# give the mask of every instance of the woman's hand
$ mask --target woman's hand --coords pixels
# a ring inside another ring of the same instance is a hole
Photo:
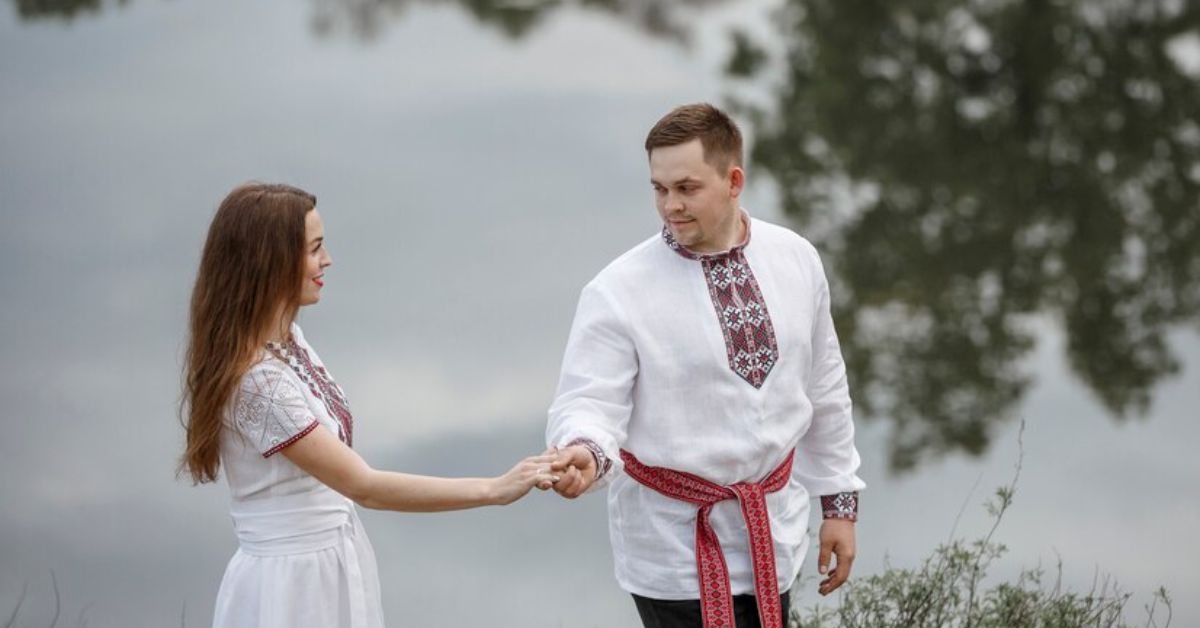
[[[504,475],[491,479],[489,488],[490,502],[499,505],[507,505],[526,495],[535,485],[541,490],[548,490],[560,477],[550,471],[550,465],[557,457],[554,449],[548,449],[542,454],[526,458],[518,463]]]

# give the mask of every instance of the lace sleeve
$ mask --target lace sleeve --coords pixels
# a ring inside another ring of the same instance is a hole
[[[234,410],[234,423],[238,431],[265,457],[269,457],[287,447],[306,435],[318,426],[318,421],[309,408],[304,392],[294,382],[284,367],[267,361],[253,366],[243,378]]]

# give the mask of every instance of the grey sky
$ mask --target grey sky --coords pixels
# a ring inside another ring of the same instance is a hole
[[[334,260],[323,302],[301,318],[307,335],[347,391],[355,411],[358,448],[377,466],[441,474],[494,474],[541,446],[541,430],[578,291],[607,261],[657,229],[640,145],[648,125],[675,103],[722,98],[718,44],[725,24],[750,20],[732,9],[706,13],[693,49],[648,39],[615,20],[585,12],[563,11],[516,44],[480,28],[456,10],[415,6],[371,44],[310,36],[308,3],[135,1],[71,23],[18,23],[11,8],[0,13],[0,282],[6,302],[0,312],[0,392],[5,402],[0,459],[0,615],[10,610],[26,580],[31,591],[23,617],[30,626],[50,616],[49,570],[57,573],[68,624],[85,608],[90,626],[176,626],[184,602],[189,626],[206,626],[223,567],[235,547],[223,486],[194,488],[171,477],[182,434],[174,415],[188,294],[207,220],[227,189],[246,179],[287,180],[317,194]],[[1038,383],[1020,410],[1027,419],[1024,478],[1000,539],[1013,548],[996,573],[1064,556],[1068,585],[1086,589],[1097,566],[1137,594],[1135,609],[1159,583],[1176,590],[1176,625],[1200,624],[1200,606],[1181,595],[1200,586],[1190,562],[1168,558],[1196,552],[1188,533],[1200,523],[1194,411],[1200,343],[1193,329],[1172,336],[1186,368],[1162,388],[1149,419],[1116,426],[1069,372],[1054,321],[1038,321],[1039,345],[1026,364]],[[634,609],[612,580],[603,499],[595,495],[572,504],[537,494],[512,507],[445,515],[363,514],[377,552],[390,625],[630,626]],[[971,500],[959,532],[980,533],[987,521],[977,503],[1007,478],[1016,455],[1014,422],[982,460],[946,459],[900,479],[888,478],[882,456],[886,424],[862,423],[860,441],[869,489],[864,497],[859,574],[878,572],[886,552],[896,565],[913,565],[944,539],[962,502]],[[744,204],[762,218],[777,219],[768,185],[752,187]]]

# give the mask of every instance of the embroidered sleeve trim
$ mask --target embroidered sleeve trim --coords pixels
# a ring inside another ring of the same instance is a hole
[[[827,495],[821,496],[823,519],[840,519],[852,521],[857,521],[858,515],[858,491],[853,492],[845,492],[833,495]]]
[[[309,425],[284,441],[274,446],[262,454],[263,458],[268,458],[274,454],[279,452],[291,445],[315,429],[319,425],[319,421],[315,417]]]
[[[596,464],[596,474],[593,481],[598,480],[605,476],[611,468],[612,462],[607,456],[599,445],[590,439],[582,438],[577,438],[567,443],[566,447],[577,446],[582,446],[586,448],[591,452]]]

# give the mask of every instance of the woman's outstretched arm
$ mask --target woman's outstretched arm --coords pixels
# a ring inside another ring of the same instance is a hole
[[[329,429],[319,426],[280,452],[289,460],[334,490],[366,508],[412,512],[432,512],[457,510],[489,505],[504,505],[518,500],[536,485],[544,491],[559,479],[548,468],[556,456],[549,452],[524,459],[503,475],[493,478],[443,478],[374,470],[353,450],[344,444]]]

